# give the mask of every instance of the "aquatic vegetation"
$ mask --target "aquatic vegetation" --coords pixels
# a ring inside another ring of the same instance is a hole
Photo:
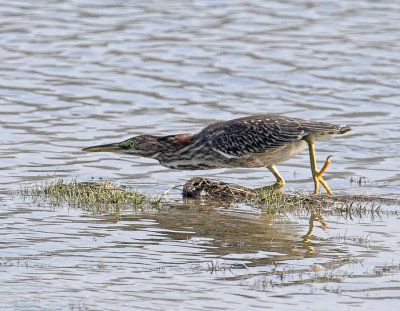
[[[368,215],[373,218],[386,213],[381,205],[399,204],[400,200],[374,197],[370,196],[356,196],[352,195],[336,196],[304,194],[299,192],[287,193],[262,189],[251,189],[238,185],[216,181],[207,178],[195,177],[187,182],[183,187],[184,203],[187,207],[193,206],[197,209],[208,209],[217,206],[232,206],[241,202],[253,207],[260,208],[267,214],[303,212],[317,212],[326,215],[336,215],[346,218],[360,218]],[[20,193],[24,197],[31,197],[39,205],[47,204],[51,206],[66,205],[70,207],[102,212],[109,211],[115,207],[124,207],[159,209],[163,207],[177,205],[166,200],[166,192],[162,195],[145,195],[127,186],[117,184],[110,181],[92,181],[88,182],[68,181],[57,179],[52,181],[36,184],[34,186],[21,188]]]
[[[125,186],[118,185],[109,181],[93,182],[64,181],[62,178],[52,181],[41,184],[36,184],[31,188],[22,188],[20,192],[25,197],[32,197],[39,205],[45,198],[45,202],[53,206],[66,204],[70,207],[101,211],[106,210],[112,207],[124,205],[133,207],[134,209],[151,206],[154,207],[159,207],[163,198],[153,199],[130,188]]]

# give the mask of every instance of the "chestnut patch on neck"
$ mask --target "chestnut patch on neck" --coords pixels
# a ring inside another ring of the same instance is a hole
[[[178,148],[182,148],[191,142],[193,135],[191,134],[179,134],[170,138],[171,143],[175,145]]]

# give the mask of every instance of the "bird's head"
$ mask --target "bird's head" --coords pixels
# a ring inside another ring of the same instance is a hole
[[[123,153],[145,157],[156,158],[161,151],[165,150],[165,144],[161,141],[159,137],[150,135],[139,135],[141,136],[136,136],[121,142],[108,144],[100,145],[84,148],[83,151],[96,152],[107,152],[107,151]]]

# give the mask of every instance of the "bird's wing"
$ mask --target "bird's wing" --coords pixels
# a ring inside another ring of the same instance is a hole
[[[213,124],[205,128],[201,133],[212,149],[228,157],[238,157],[253,153],[261,153],[275,150],[291,142],[300,140],[308,134],[313,133],[326,132],[330,131],[334,132],[338,132],[338,126],[332,124],[321,122],[316,122],[274,115],[261,115],[237,119],[219,123]]]

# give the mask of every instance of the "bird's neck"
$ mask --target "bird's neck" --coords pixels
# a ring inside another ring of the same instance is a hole
[[[191,145],[193,141],[194,135],[190,134],[180,134],[176,135],[162,136],[157,137],[158,143],[160,146],[160,150],[152,157],[160,161],[166,161],[169,157],[171,160],[175,156],[180,154],[182,149],[186,147]]]
[[[192,142],[193,138],[193,134],[177,134],[179,135],[175,135],[165,136],[162,138],[165,142],[169,150],[171,148],[178,150],[188,145]]]

